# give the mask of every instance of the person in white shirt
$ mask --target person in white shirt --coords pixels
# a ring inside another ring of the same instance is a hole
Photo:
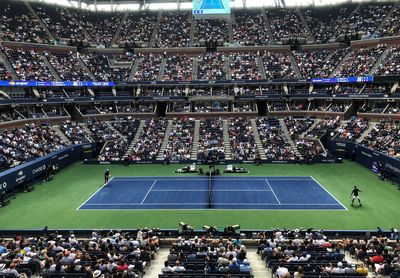
[[[279,266],[277,270],[276,271],[276,275],[280,278],[289,278],[290,276],[290,274],[287,268],[285,267]]]
[[[184,272],[186,270],[185,267],[180,264],[180,261],[177,260],[175,266],[171,269],[173,269],[173,272]]]
[[[170,266],[169,265],[168,261],[165,261],[164,264],[164,266],[161,270],[161,271],[163,274],[167,273],[171,273],[173,272],[173,268]]]

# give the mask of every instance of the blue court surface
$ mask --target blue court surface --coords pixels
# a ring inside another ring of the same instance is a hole
[[[229,177],[219,176],[212,179],[210,195],[208,177],[115,177],[110,180],[107,186],[103,186],[97,191],[82,205],[77,209],[84,210],[108,210],[131,209],[237,209],[306,210],[347,210],[342,204],[312,177]]]
[[[224,7],[221,1],[222,0],[203,0],[203,2],[200,9],[224,9]]]

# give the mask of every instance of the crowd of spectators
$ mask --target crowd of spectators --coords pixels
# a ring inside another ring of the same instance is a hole
[[[253,160],[259,155],[257,145],[255,141],[254,135],[250,121],[250,119],[242,117],[237,117],[235,118],[231,117],[227,119],[229,139],[232,153],[232,158],[236,160]]]
[[[82,59],[95,77],[96,81],[127,81],[130,73],[130,66],[120,66],[111,68],[108,57],[106,55],[91,53],[89,54],[81,54]]]
[[[318,138],[322,136],[324,134],[329,131],[333,131],[337,128],[339,127],[340,121],[340,116],[335,116],[337,117],[332,116],[328,116],[318,122],[312,130],[308,132],[307,137],[310,138]]]
[[[27,8],[24,2],[15,1],[7,0],[3,0],[1,7],[1,21],[0,30],[4,35],[6,40],[20,42],[43,43],[50,43],[49,37],[45,30],[40,23],[40,19],[33,16]]]
[[[328,112],[343,112],[348,111],[346,110],[350,107],[350,103],[334,103],[330,105],[327,109]]]
[[[194,133],[195,121],[193,118],[185,118],[187,117],[181,119],[175,118],[172,120],[172,124],[167,144],[165,149],[163,153],[163,157],[164,161],[174,161],[189,160],[191,155],[191,151],[193,146],[193,137]]]
[[[40,53],[32,49],[27,50],[20,48],[12,48],[5,47],[4,49],[7,56],[16,73],[19,80],[23,80],[44,81],[50,81],[55,80],[50,71],[45,64],[41,57]]]
[[[159,79],[160,77],[161,64],[162,60],[162,56],[159,54],[150,54],[146,55],[141,55],[140,57],[140,61],[136,72],[134,78],[137,82],[139,80],[146,81],[154,81]]]
[[[257,118],[256,120],[258,131],[267,159],[278,160],[293,160],[297,158],[294,151],[284,134],[284,133],[278,119],[274,118],[269,118],[263,117],[261,118]]]
[[[155,46],[160,48],[171,47],[189,47],[190,37],[191,24],[189,21],[189,12],[163,12],[162,16],[159,21],[159,27],[156,38],[155,42]]]
[[[268,45],[270,42],[270,38],[264,21],[262,12],[256,11],[244,11],[246,12],[235,11],[234,16],[234,21],[232,22],[233,36],[233,43],[244,46],[253,46]]]
[[[157,236],[151,236],[151,233],[140,230],[136,232],[104,231],[92,231],[91,237],[80,239],[73,233],[64,236],[55,232],[47,233],[43,235],[27,238],[20,236],[0,241],[2,257],[0,275],[8,277],[66,277],[70,276],[77,277],[142,277],[145,271],[151,263],[159,249],[159,244]]]
[[[111,46],[112,39],[116,33],[122,18],[123,18],[123,14],[120,13],[100,12],[97,11],[96,13],[80,9],[75,9],[71,11],[77,21],[87,33],[91,37],[87,39],[89,40],[97,45],[107,47]]]
[[[1,111],[0,114],[0,123],[3,122],[7,122],[11,121],[24,119],[24,117],[20,114],[18,113],[14,110],[7,110],[5,111]]]
[[[212,101],[214,102],[202,102],[198,101],[200,102],[196,102],[194,108],[194,112],[199,113],[221,112],[229,112],[230,110],[230,106],[228,102]]]
[[[264,51],[261,56],[262,58],[266,76],[267,79],[272,79],[279,78],[290,79],[295,78],[295,74],[293,70],[290,55],[290,53],[286,53],[274,52]]]
[[[242,79],[251,80],[257,80],[262,78],[258,67],[257,58],[256,54],[248,52],[249,53],[230,53],[230,63],[231,79],[234,80]]]
[[[225,80],[226,76],[225,59],[224,54],[216,52],[211,52],[198,56],[198,80]]]
[[[373,74],[378,75],[386,76],[391,75],[400,75],[400,46],[391,46],[393,47],[389,47],[389,51],[387,57],[382,62],[375,73]]]
[[[239,103],[235,103],[233,108],[233,112],[253,112],[254,110],[254,106],[249,102],[237,102]]]
[[[164,71],[162,78],[163,81],[192,81],[193,61],[193,57],[183,54],[179,55],[167,56]]]
[[[286,116],[284,119],[285,124],[289,132],[290,137],[294,140],[299,139],[300,135],[307,131],[314,123],[316,119],[309,117],[304,118],[302,117],[298,117]]]
[[[0,129],[0,155],[5,163],[7,168],[15,166],[20,164],[46,155],[54,151],[64,148],[66,145],[55,132],[50,124],[27,123],[25,126],[19,128],[5,129]]]
[[[348,58],[344,63],[340,65],[339,69],[336,75],[341,76],[362,76],[369,75],[370,71],[377,60],[381,55],[384,51],[387,45],[381,44],[374,48],[361,48],[357,50],[353,50],[351,54]]]
[[[164,96],[186,96],[186,88],[182,87],[165,87],[163,93]]]
[[[134,43],[139,43],[143,46],[149,46],[150,41],[156,22],[156,14],[148,12],[141,12],[139,13],[133,13],[128,16],[121,29],[119,36],[117,40],[118,43],[128,43],[128,45]]]
[[[342,139],[351,141],[355,141],[356,139],[360,138],[361,134],[368,128],[369,124],[369,120],[364,117],[355,117],[354,115],[350,121],[343,125],[338,129],[339,138]]]
[[[86,124],[88,128],[92,133],[91,137],[97,142],[104,142],[106,141],[120,139],[120,136],[111,128],[107,122],[94,118],[89,118],[86,120]]]
[[[350,14],[355,8],[355,5],[347,4],[335,6],[325,7],[310,7],[303,10],[302,11],[316,43],[326,43],[334,36],[335,32],[347,18]]]
[[[156,119],[146,119],[144,125],[143,130],[139,136],[137,143],[133,147],[132,151],[129,155],[130,160],[134,161],[145,160],[155,160],[159,151],[164,138],[166,127],[168,123],[166,119],[162,118]]]
[[[170,107],[169,111],[171,112],[180,113],[185,113],[190,112],[190,105],[185,103],[172,103],[171,105],[170,103]]]
[[[195,39],[198,44],[201,41],[207,42],[208,41],[216,41],[229,42],[229,38],[228,23],[226,19],[198,19],[194,22],[196,22],[195,35]]]
[[[68,42],[70,40],[79,41],[87,39],[84,30],[69,12],[65,8],[52,5],[43,5],[43,3],[31,3],[32,8],[33,8],[39,17],[44,23],[49,30],[53,37],[58,41],[64,41]]]
[[[351,17],[347,19],[344,25],[341,30],[342,34],[356,33],[361,32],[365,38],[371,37],[375,32],[380,23],[381,23],[392,6],[392,3],[364,3],[353,13]]]
[[[121,161],[126,150],[128,146],[128,140],[125,138],[115,139],[117,140],[108,141],[106,142],[98,158],[99,161]]]
[[[382,37],[399,35],[400,31],[400,8],[398,5],[393,12],[390,17],[388,17],[379,30],[379,33]]]
[[[400,138],[400,122],[395,120],[389,119],[382,119],[370,132],[360,143],[370,148],[383,153],[392,157],[400,159],[400,144],[399,146]]]
[[[52,53],[54,54],[47,53],[47,58],[51,64],[60,76],[62,80],[77,81],[81,81],[90,80],[89,73],[83,68],[79,62],[80,57],[78,53],[71,51],[67,53]]]
[[[140,124],[140,120],[133,118],[135,117],[129,116],[125,116],[127,117],[114,118],[111,122],[112,127],[118,131],[120,133],[127,138],[128,142],[132,141],[136,134]]]
[[[73,144],[78,144],[91,142],[92,140],[83,127],[77,122],[69,120],[66,121],[60,124],[60,128],[61,130],[72,143]]]
[[[228,276],[238,274],[252,274],[252,268],[247,258],[247,250],[241,239],[237,238],[236,239],[228,238],[209,239],[205,237],[196,237],[192,238],[186,237],[180,237],[173,243],[168,256],[161,271],[164,274],[176,274],[185,275],[185,273],[193,275],[194,271],[197,277],[206,274],[224,274]]]
[[[314,158],[319,155],[323,155],[324,151],[319,140],[299,139],[298,138],[295,142],[297,149],[305,161],[310,161]]]
[[[293,51],[293,54],[296,60],[300,73],[303,78],[314,78],[318,77],[323,78],[327,78],[332,72],[336,66],[340,61],[339,59],[333,60],[332,55],[328,62],[327,60],[329,55],[331,55],[332,51],[324,49],[323,50],[313,51]]]
[[[4,65],[0,63],[0,80],[11,80],[13,78],[11,73],[8,71],[7,70]]]
[[[277,9],[266,10],[267,15],[270,22],[273,35],[276,41],[280,41],[286,38],[308,38],[308,32],[298,15],[296,9],[282,8],[275,8]]]
[[[212,156],[215,156],[219,160],[225,159],[225,153],[223,133],[223,124],[222,120],[218,119],[200,119],[199,138],[197,155],[197,159],[203,161],[209,161]]]
[[[274,101],[276,102],[272,102],[268,104],[268,110],[271,111],[284,111],[289,110],[289,109],[286,102],[278,101]]]

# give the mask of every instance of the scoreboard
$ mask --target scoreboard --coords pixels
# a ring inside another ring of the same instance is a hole
[[[230,4],[230,0],[193,0],[193,7],[192,11],[193,15],[197,18],[218,18],[229,17],[230,15],[231,9]]]

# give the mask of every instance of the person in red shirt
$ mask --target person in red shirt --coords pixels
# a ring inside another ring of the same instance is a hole
[[[121,260],[118,266],[118,271],[124,272],[122,271],[128,270],[128,266],[125,262],[124,260]]]

